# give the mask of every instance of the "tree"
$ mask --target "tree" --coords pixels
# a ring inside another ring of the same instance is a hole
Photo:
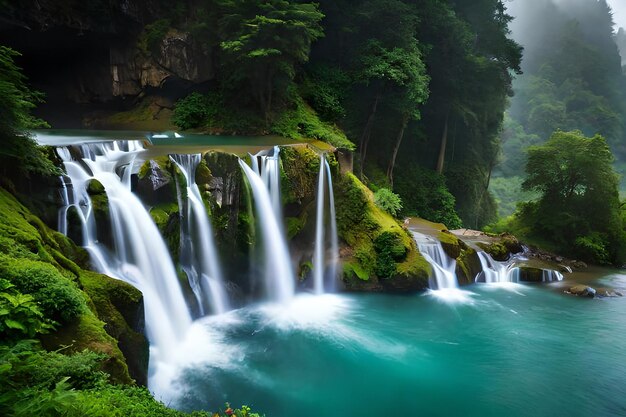
[[[220,35],[222,39],[221,48],[224,54],[225,70],[231,74],[230,81],[240,86],[239,91],[244,91],[244,84],[253,94],[267,122],[271,113],[275,94],[283,94],[295,74],[295,66],[308,61],[311,43],[323,36],[323,29],[320,22],[323,17],[316,4],[297,2],[293,0],[271,0],[260,2],[253,0],[224,0],[220,2],[223,11],[218,23]]]
[[[622,259],[623,236],[618,187],[618,177],[612,166],[614,159],[605,139],[599,135],[588,138],[579,131],[566,132],[556,131],[544,145],[529,147],[526,169],[527,176],[522,185],[523,190],[539,192],[540,196],[538,200],[526,205],[520,215],[529,225],[535,235],[544,237],[566,250],[572,251],[590,260],[601,261],[603,259],[592,259],[585,251],[590,242],[602,246],[612,262],[616,262]]]
[[[5,176],[13,178],[20,173],[32,173],[49,174],[56,173],[57,170],[44,154],[27,132],[30,129],[47,126],[44,122],[32,116],[30,112],[42,99],[42,95],[29,89],[26,83],[25,77],[15,63],[14,58],[18,57],[19,53],[7,47],[0,45],[0,143],[0,160]]]

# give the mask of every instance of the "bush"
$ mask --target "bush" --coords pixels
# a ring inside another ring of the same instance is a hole
[[[609,252],[607,249],[607,244],[602,237],[597,234],[594,234],[589,236],[582,236],[575,239],[574,246],[575,252],[577,256],[586,261],[599,264],[610,264],[610,257]]]
[[[383,278],[389,278],[396,274],[397,268],[396,262],[399,262],[405,259],[407,254],[407,249],[403,244],[400,238],[397,234],[390,232],[382,232],[374,241],[374,248],[377,254],[376,264],[374,269],[377,276]]]
[[[462,222],[455,210],[455,198],[448,190],[444,176],[432,170],[414,166],[413,167],[396,171],[394,183],[394,190],[399,194],[402,199],[404,208],[402,213],[412,216],[418,216],[431,221],[445,224],[450,229],[456,229],[462,227]]]
[[[395,194],[390,190],[386,188],[381,188],[374,193],[374,201],[377,206],[388,213],[395,217],[399,214],[402,208],[402,201],[399,195]]]
[[[15,287],[8,281],[4,279],[0,279],[0,334],[3,340],[10,340],[15,338],[26,337],[32,338],[37,334],[46,332],[52,328],[51,323],[46,319],[32,296],[23,294],[15,290]]]
[[[17,290],[24,294],[30,294],[38,304],[47,318],[62,322],[68,322],[77,316],[86,309],[85,298],[74,282],[66,278],[50,264],[22,259],[18,260],[10,259],[5,259],[0,262],[0,275],[9,280],[15,285]]]
[[[216,96],[209,96],[194,92],[180,100],[176,103],[172,119],[173,123],[180,128],[184,130],[203,126],[211,116],[215,116],[215,108]]]

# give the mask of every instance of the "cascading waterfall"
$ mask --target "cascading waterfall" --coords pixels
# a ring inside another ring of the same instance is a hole
[[[519,282],[519,268],[511,268],[509,263],[495,261],[490,255],[480,250],[477,254],[480,260],[482,271],[477,277],[475,281],[483,281],[487,283]]]
[[[282,219],[282,208],[280,188],[280,149],[277,145],[270,150],[263,150],[254,155],[249,154],[253,171],[260,176],[268,191],[270,196],[271,205],[277,219]],[[281,220],[278,225],[283,229]]]
[[[272,300],[285,303],[292,299],[295,291],[295,279],[285,238],[281,225],[282,217],[278,217],[276,213],[276,206],[272,204],[273,200],[266,184],[273,184],[269,182],[265,182],[262,175],[248,166],[244,161],[240,160],[240,165],[251,187],[256,209],[256,214],[263,242],[263,248],[266,270],[264,281],[267,294]],[[277,164],[271,164],[272,168],[280,166]],[[256,156],[251,158],[254,162]],[[279,187],[274,189],[279,191]]]
[[[188,278],[189,283],[197,301],[200,315],[204,316],[209,309],[218,315],[230,309],[214,240],[212,227],[198,187],[195,181],[195,172],[201,160],[201,154],[177,154],[170,155],[170,159],[178,166],[186,181],[184,192],[178,180],[176,181],[178,193],[179,209],[181,214],[180,245],[180,260],[181,266]]]
[[[430,284],[431,289],[443,290],[444,289],[458,289],[458,282],[456,276],[456,261],[448,256],[443,249],[441,243],[437,240],[413,231],[413,235],[419,250],[426,260],[432,266],[433,274]]]
[[[78,208],[83,228],[83,244],[89,250],[97,270],[108,275],[125,281],[139,289],[143,294],[144,298],[147,334],[151,344],[152,358],[165,358],[174,353],[177,341],[182,339],[191,323],[191,318],[187,308],[171,257],[163,240],[149,213],[130,189],[131,166],[136,156],[143,148],[139,141],[117,142],[83,144],[80,148],[81,158],[74,160],[68,148],[58,148],[58,154],[62,159],[72,184],[73,196],[67,201]],[[107,196],[115,250],[111,252],[98,242],[91,201],[87,190],[90,180],[98,180],[104,187]]]
[[[332,178],[329,165],[323,154],[320,157],[320,167],[318,181],[316,228],[313,264],[314,292],[321,295],[324,291],[324,279],[326,271],[330,278],[330,282],[335,282],[338,258],[338,242]],[[329,257],[326,250],[325,227],[325,184],[329,184],[327,188],[329,197],[330,227],[330,255]]]
[[[481,263],[482,271],[476,278],[476,282],[495,283],[520,283],[522,272],[519,267],[515,266],[517,261],[527,259],[516,255],[506,262],[499,262],[495,260],[486,252],[480,251],[477,253]],[[562,281],[563,275],[558,271],[550,269],[542,269],[542,282]]]

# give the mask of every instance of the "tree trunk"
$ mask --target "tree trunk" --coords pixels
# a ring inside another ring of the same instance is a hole
[[[409,119],[409,114],[404,114],[402,120],[400,130],[396,139],[396,141],[388,168],[387,172],[387,176],[389,180],[392,191],[393,189],[393,172],[398,151],[401,145],[406,127]]]
[[[436,169],[439,174],[443,173],[444,162],[447,142],[448,128],[449,114],[449,110],[446,115],[440,148]]]
[[[360,139],[359,149],[360,151],[360,159],[359,176],[362,180],[364,166],[367,150],[367,148],[371,134],[371,130],[373,125],[373,121],[376,113],[378,104],[382,93],[382,87],[378,92],[375,98],[371,111]]]

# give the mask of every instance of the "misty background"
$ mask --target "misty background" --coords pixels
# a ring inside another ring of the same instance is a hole
[[[514,212],[518,203],[531,200],[536,196],[523,191],[522,185],[525,175],[526,151],[530,146],[543,144],[556,130],[579,130],[589,137],[599,133],[605,137],[615,157],[614,165],[621,177],[621,192],[626,194],[626,83],[624,68],[626,60],[626,44],[626,3],[622,0],[513,0],[506,3],[509,13],[514,19],[510,25],[512,38],[523,46],[522,74],[516,75],[513,85],[513,92],[503,125],[500,164],[496,167],[490,189],[497,200],[499,216],[508,216]]]

